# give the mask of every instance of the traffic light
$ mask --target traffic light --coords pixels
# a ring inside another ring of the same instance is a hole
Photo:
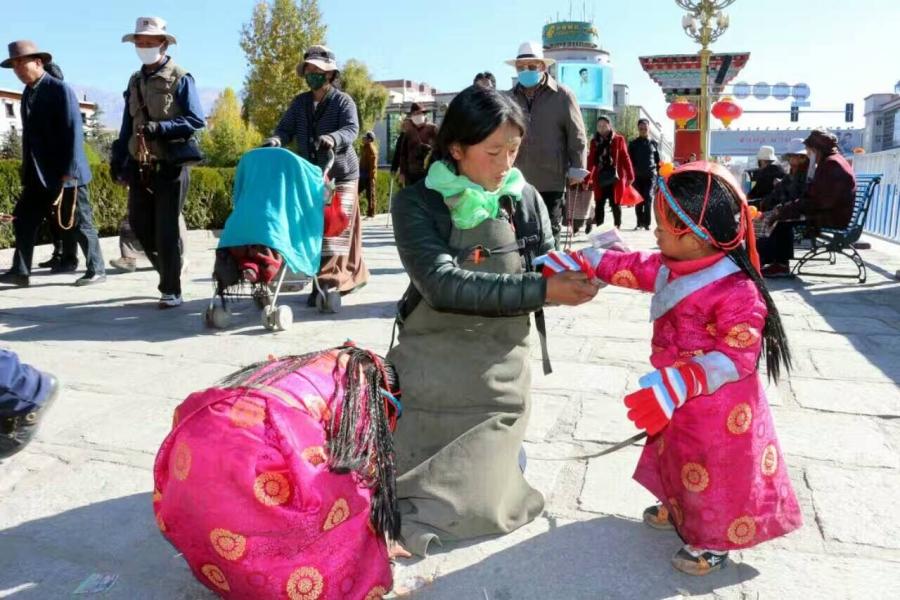
[[[854,119],[854,103],[847,103],[845,106],[845,122],[851,123]]]
[[[790,114],[790,118],[791,122],[798,122],[799,120],[799,106],[795,105],[791,106]]]

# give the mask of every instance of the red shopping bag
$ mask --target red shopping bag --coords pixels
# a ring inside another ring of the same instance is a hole
[[[339,235],[346,229],[349,224],[349,217],[343,212],[341,199],[339,194],[335,192],[332,195],[329,202],[324,206],[324,237],[335,237]]]
[[[633,207],[643,202],[644,200],[640,194],[631,184],[625,187],[624,192],[620,201],[620,205],[626,207]]]

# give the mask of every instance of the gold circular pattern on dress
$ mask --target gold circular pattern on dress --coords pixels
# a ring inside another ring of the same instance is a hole
[[[322,594],[324,586],[324,581],[322,576],[316,568],[309,566],[305,566],[294,571],[291,575],[288,581],[286,590],[288,595],[291,600],[318,600]]]
[[[768,444],[763,451],[761,461],[761,471],[764,476],[770,476],[774,475],[778,467],[778,457],[777,450],[774,444]]]
[[[751,516],[743,516],[733,521],[730,525],[727,532],[728,539],[733,543],[737,545],[744,545],[749,543],[755,538],[756,528],[755,522]]]
[[[694,492],[701,492],[707,488],[709,484],[709,475],[706,469],[698,463],[688,463],[683,466],[681,474],[684,487],[689,491]]]
[[[265,409],[262,405],[245,398],[241,398],[234,403],[229,412],[229,418],[232,424],[238,427],[248,428],[261,425],[265,419]]]
[[[218,588],[224,591],[230,591],[229,585],[221,569],[214,565],[210,564],[207,564],[201,567],[201,572],[208,578],[210,582]]]
[[[384,595],[387,595],[387,590],[381,586],[377,586],[370,590],[363,600],[383,600]]]
[[[161,532],[165,532],[166,531],[166,527],[162,518],[160,514],[156,513],[155,517],[156,521],[158,527]]]
[[[277,506],[285,503],[288,499],[290,495],[291,489],[289,481],[283,474],[276,472],[266,472],[259,475],[254,482],[254,494],[258,501],[267,506]]]
[[[711,337],[715,338],[717,335],[717,328],[716,324],[711,322],[707,324],[705,328],[707,332]]]
[[[246,548],[246,538],[240,534],[234,533],[225,529],[218,528],[211,531],[209,538],[216,552],[225,559],[232,560],[237,560],[241,558],[245,552]]]
[[[665,449],[665,439],[662,437],[660,437],[657,443],[657,452],[658,456],[662,455]]]
[[[301,457],[313,465],[317,467],[327,462],[327,455],[323,446],[312,446],[302,450]]]
[[[669,503],[670,507],[669,511],[675,523],[676,527],[680,527],[683,523],[683,512],[679,504],[677,499],[673,497],[674,498],[669,498]]]
[[[759,331],[746,323],[742,323],[734,326],[730,329],[724,341],[729,347],[741,349],[749,347],[756,343],[760,339]]]
[[[740,435],[746,433],[751,428],[752,422],[752,409],[748,403],[739,403],[731,411],[727,419],[727,427],[729,432],[735,435]]]
[[[302,398],[302,400],[310,415],[317,419],[321,422],[330,421],[332,416],[331,412],[326,401],[321,396],[315,395],[309,395]]]
[[[192,460],[191,452],[189,447],[185,442],[181,441],[176,444],[173,459],[173,473],[176,479],[183,482],[188,476],[190,471]]]
[[[323,531],[327,531],[332,529],[348,519],[350,514],[349,506],[346,500],[340,497],[333,505],[323,525]]]
[[[152,502],[156,503],[162,500],[162,495],[160,491],[158,489],[154,489],[154,490],[152,498]]]
[[[178,408],[176,407],[173,412],[172,427],[173,430],[177,425],[179,421],[179,419]]]
[[[630,270],[624,269],[613,274],[610,280],[611,284],[622,287],[634,289],[638,288],[638,281],[635,275]]]

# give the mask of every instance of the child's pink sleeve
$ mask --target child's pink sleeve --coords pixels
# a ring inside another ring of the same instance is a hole
[[[580,251],[593,269],[593,275],[604,282],[612,285],[650,292],[654,292],[656,279],[661,266],[661,257],[660,253],[626,252],[591,248]]]
[[[762,347],[762,337],[767,311],[764,302],[752,281],[748,279],[734,281],[731,277],[735,286],[717,300],[710,298],[715,304],[715,319],[705,325],[707,331],[715,340],[714,350],[692,360],[703,368],[707,379],[707,392],[712,393],[724,384],[743,379],[757,371],[758,358]]]

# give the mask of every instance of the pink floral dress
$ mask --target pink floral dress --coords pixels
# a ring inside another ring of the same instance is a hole
[[[355,475],[336,473],[327,469],[326,428],[333,410],[337,410],[343,394],[341,387],[335,395],[335,355],[332,351],[268,387],[253,388],[211,388],[191,395],[176,409],[173,428],[160,449],[154,468],[155,488],[153,506],[159,528],[184,557],[198,580],[225,599],[378,600],[391,589],[392,579],[385,541],[370,524],[371,489],[357,483]]]
[[[757,367],[761,349],[761,335],[768,310],[754,283],[723,253],[697,261],[669,261],[660,254],[602,251],[594,276],[610,284],[654,293],[651,308],[653,327],[651,363],[655,369],[682,365],[690,360],[702,366],[706,375],[710,394],[689,399],[674,415],[666,429],[648,440],[633,477],[659,499],[668,510],[683,540],[696,547],[721,551],[751,547],[801,527],[801,514],[780,447]]]

